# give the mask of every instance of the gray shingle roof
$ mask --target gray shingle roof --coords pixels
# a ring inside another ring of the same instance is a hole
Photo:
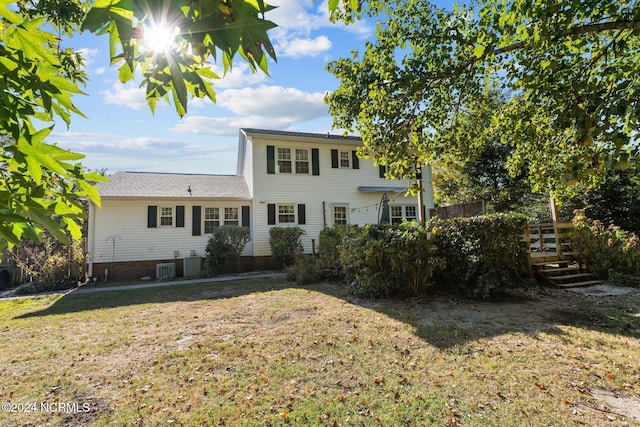
[[[221,199],[251,200],[250,193],[244,177],[233,175],[220,175],[169,173],[127,172],[119,172],[110,176],[110,182],[98,184],[100,197],[168,198],[198,198]],[[190,187],[191,193],[187,192]]]
[[[356,136],[347,136],[331,134],[309,133],[272,130],[249,128],[242,128],[242,132],[243,131],[248,134],[260,134],[264,135],[285,136],[294,137],[309,138],[324,139],[355,142],[362,142],[361,138]]]

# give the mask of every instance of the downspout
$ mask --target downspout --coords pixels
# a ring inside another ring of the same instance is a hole
[[[93,277],[93,259],[95,239],[95,206],[93,202],[89,201],[89,213],[88,218],[89,222],[88,226],[87,247],[88,269],[88,277],[92,279]]]

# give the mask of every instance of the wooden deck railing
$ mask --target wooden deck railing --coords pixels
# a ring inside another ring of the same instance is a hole
[[[527,242],[530,249],[531,257],[557,256],[561,258],[572,254],[569,238],[573,225],[570,223],[563,222],[561,223],[529,224],[528,228],[528,232],[525,232],[524,240]]]

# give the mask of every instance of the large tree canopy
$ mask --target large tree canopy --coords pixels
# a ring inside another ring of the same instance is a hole
[[[336,18],[348,20],[365,13],[380,17],[375,42],[367,42],[365,51],[330,63],[327,69],[340,79],[339,89],[325,96],[336,127],[361,133],[364,145],[363,153],[389,165],[390,174],[410,176],[416,163],[432,162],[452,147],[447,136],[459,124],[467,106],[480,101],[488,84],[513,94],[511,100],[493,113],[495,124],[501,126],[503,141],[514,148],[510,163],[514,174],[523,169],[528,173],[535,189],[570,194],[571,183],[579,181],[595,184],[606,169],[637,167],[639,148],[636,138],[640,121],[640,7],[636,1],[620,0],[549,1],[545,0],[480,0],[448,10],[439,9],[426,0],[400,0],[389,2],[372,0],[367,2],[330,2]]]
[[[508,159],[515,149],[501,142],[501,129],[493,123],[493,112],[501,107],[505,101],[500,93],[489,91],[473,105],[465,105],[457,126],[451,129],[449,134],[442,135],[441,139],[446,140],[448,151],[439,157],[434,169],[433,180],[436,204],[449,204],[464,203],[480,200],[486,201],[485,208],[488,213],[515,211],[528,211],[535,197],[532,193],[526,174],[511,176],[508,169]]]
[[[37,239],[41,230],[48,229],[57,239],[65,241],[68,231],[74,239],[81,236],[82,197],[99,202],[98,192],[90,183],[102,180],[98,173],[85,173],[79,162],[83,155],[67,151],[46,142],[56,116],[69,123],[73,114],[83,115],[72,103],[72,96],[82,94],[80,86],[86,82],[81,53],[63,48],[62,35],[71,36],[85,30],[100,34],[109,34],[111,64],[119,64],[120,81],[125,82],[141,77],[149,105],[152,111],[160,98],[172,102],[180,116],[186,114],[188,97],[208,97],[214,101],[213,81],[218,77],[210,68],[209,63],[221,58],[225,72],[230,68],[237,53],[255,70],[259,68],[267,73],[267,55],[275,59],[275,53],[266,32],[276,26],[263,15],[273,8],[261,0],[214,0],[195,2],[188,0],[22,0],[16,1],[0,0],[0,242],[16,244],[24,238]],[[160,48],[151,46],[144,36],[159,28],[169,28],[171,44]]]

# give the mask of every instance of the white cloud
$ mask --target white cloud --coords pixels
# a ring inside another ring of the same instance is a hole
[[[369,21],[365,19],[356,21],[355,23],[348,25],[341,23],[332,23],[329,18],[328,7],[328,3],[326,0],[319,3],[309,0],[271,0],[270,3],[278,7],[266,15],[266,18],[278,24],[279,28],[285,30],[291,39],[297,35],[308,35],[312,32],[321,29],[339,29],[356,35],[360,38],[365,38],[373,33],[374,29]]]
[[[95,69],[94,73],[97,75],[102,75],[106,72],[106,68],[105,67],[102,67]]]
[[[231,118],[218,118],[203,116],[186,116],[179,121],[175,126],[169,129],[172,132],[182,134],[229,136],[237,136],[240,128],[248,127],[259,128],[270,128],[285,129],[290,123],[289,121],[256,116],[239,117]]]
[[[136,110],[141,110],[149,107],[145,98],[145,89],[135,86],[132,84],[123,84],[117,81],[112,86],[112,90],[106,90],[101,92],[105,103],[109,104],[122,106]]]
[[[171,132],[186,134],[207,134],[223,136],[232,136],[237,135],[238,129],[244,127],[277,129],[286,130],[298,122],[303,122],[327,116],[327,108],[323,101],[324,93],[307,93],[294,88],[286,88],[278,86],[262,86],[258,88],[230,89],[218,94],[218,106],[229,109],[238,116],[228,117],[186,116],[170,129]]]
[[[85,66],[87,66],[92,65],[95,61],[96,57],[100,56],[99,55],[99,50],[96,48],[81,48],[77,50],[82,54],[84,61]]]
[[[304,121],[326,115],[328,111],[323,99],[325,94],[319,92],[313,93],[304,92],[298,89],[278,86],[261,86],[256,88],[233,89],[222,92],[218,96],[218,104],[240,115],[260,116],[283,119],[294,121]]]
[[[258,71],[254,74],[247,63],[238,59],[238,60],[234,62],[232,69],[223,76],[223,68],[216,66],[212,66],[212,70],[222,78],[214,81],[214,89],[222,89],[238,87],[244,87],[265,82],[269,78],[262,71]]]
[[[277,50],[280,56],[287,57],[293,57],[295,58],[305,56],[317,56],[331,49],[332,44],[328,37],[322,35],[312,39],[308,38],[296,38],[289,40],[283,39],[279,40]]]
[[[234,153],[237,149],[236,144],[192,144],[177,140],[160,138],[140,137],[130,138],[113,135],[103,138],[84,138],[78,134],[77,138],[63,141],[58,145],[76,152],[80,152],[92,156],[104,156],[112,159],[171,159],[175,161],[187,159],[196,159],[206,156],[213,157],[213,153],[229,152]]]

